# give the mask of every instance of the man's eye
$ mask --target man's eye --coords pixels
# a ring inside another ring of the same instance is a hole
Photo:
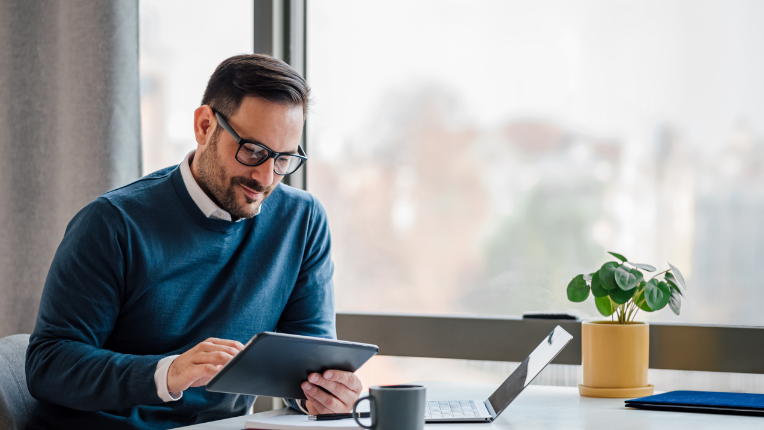
[[[264,156],[265,152],[262,148],[255,146],[243,145],[242,150],[245,156],[252,158],[260,158]]]

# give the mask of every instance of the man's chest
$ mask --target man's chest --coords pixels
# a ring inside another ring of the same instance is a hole
[[[239,240],[232,244],[223,241],[199,243],[173,244],[166,243],[152,248],[134,260],[126,272],[125,290],[118,320],[108,342],[118,344],[137,354],[166,354],[177,350],[181,351],[209,337],[233,339],[245,342],[254,334],[275,328],[295,285],[300,267],[299,259],[273,246],[259,246]],[[136,333],[135,326],[148,328],[142,333]]]

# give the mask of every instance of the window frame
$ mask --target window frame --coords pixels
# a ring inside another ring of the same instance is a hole
[[[581,321],[526,319],[514,317],[495,317],[376,313],[337,313],[337,332],[340,339],[379,345],[380,354],[393,356],[461,359],[512,362],[521,362],[557,324],[574,336],[573,341],[553,360],[554,364],[581,365]],[[650,335],[649,368],[654,369],[764,374],[764,333],[764,327],[757,327],[661,323],[649,323]]]

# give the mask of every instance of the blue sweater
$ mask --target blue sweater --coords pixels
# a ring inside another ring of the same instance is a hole
[[[263,330],[331,338],[336,337],[329,232],[325,213],[319,202],[308,193],[280,184],[263,203],[260,215],[247,220],[231,222],[206,218],[187,192],[178,168],[166,168],[97,198],[74,216],[55,255],[44,288],[35,329],[31,337],[26,360],[27,383],[32,396],[39,400],[29,429],[164,429],[245,414],[254,397],[207,392],[203,387],[189,388],[179,401],[163,403],[158,396],[154,380],[157,364],[163,357],[184,352],[210,336],[244,342]]]

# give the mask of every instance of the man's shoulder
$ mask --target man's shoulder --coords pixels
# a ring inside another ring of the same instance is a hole
[[[70,222],[67,229],[82,227],[86,228],[90,225],[101,225],[122,229],[127,218],[144,218],[152,213],[162,213],[167,210],[169,200],[174,190],[169,177],[176,166],[172,166],[152,173],[123,186],[107,192],[96,198],[80,210]]]
[[[154,199],[165,199],[168,192],[172,191],[172,185],[170,182],[170,176],[177,166],[170,166],[147,175],[123,186],[107,192],[100,196],[100,198],[107,201],[119,209],[123,209],[135,204],[155,204]]]
[[[299,189],[283,184],[279,184],[268,199],[264,203],[265,209],[281,211],[286,209],[293,213],[304,213],[309,214],[314,213],[318,213],[322,215],[325,211],[318,199],[313,195],[307,191]]]

